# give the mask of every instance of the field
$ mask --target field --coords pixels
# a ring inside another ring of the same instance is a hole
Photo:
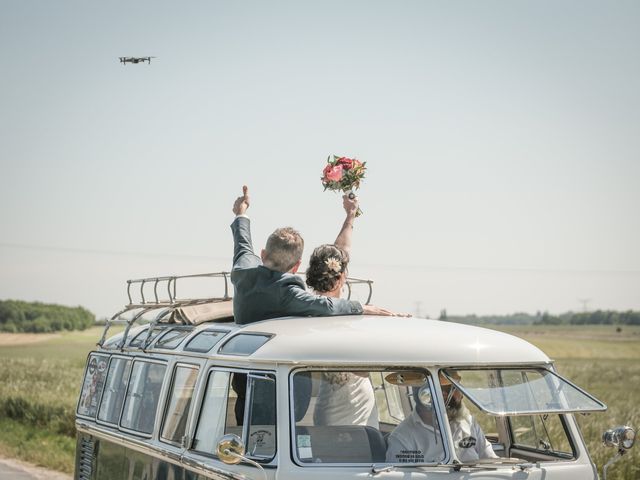
[[[101,328],[94,328],[81,332],[68,332],[56,334],[0,334],[0,455],[18,458],[50,468],[66,472],[72,472],[75,444],[73,433],[74,411],[86,357],[101,334]],[[608,413],[579,416],[578,420],[592,456],[601,472],[602,466],[613,454],[613,450],[602,446],[600,440],[603,431],[613,426],[626,424],[638,429],[640,425],[640,410],[637,405],[640,397],[640,327],[623,327],[620,333],[610,326],[552,327],[519,326],[498,328],[522,337],[536,345],[556,361],[559,372],[609,405]],[[636,446],[627,456],[609,470],[609,480],[631,480],[640,478],[640,446]]]

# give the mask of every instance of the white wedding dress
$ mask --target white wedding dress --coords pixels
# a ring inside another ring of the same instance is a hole
[[[322,379],[314,412],[314,425],[360,425],[378,428],[379,424],[378,412],[376,406],[374,390],[369,377],[364,377],[348,372],[327,372],[322,374]]]

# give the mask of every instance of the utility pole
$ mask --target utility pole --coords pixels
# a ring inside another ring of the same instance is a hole
[[[583,312],[587,312],[588,310],[587,306],[591,301],[591,299],[589,298],[585,298],[583,299],[578,299],[578,302],[581,303],[583,308],[582,309]]]
[[[415,317],[420,318],[422,317],[421,308],[422,302],[420,301],[416,301],[415,304],[416,305],[415,312]]]

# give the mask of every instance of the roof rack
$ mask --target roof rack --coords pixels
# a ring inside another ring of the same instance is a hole
[[[126,289],[129,302],[125,307],[114,315],[107,321],[101,338],[98,343],[100,347],[104,344],[108,331],[112,324],[122,320],[121,316],[131,311],[138,310],[132,318],[127,320],[125,330],[119,346],[123,350],[130,328],[144,315],[154,310],[161,310],[152,321],[143,346],[143,351],[147,347],[152,329],[159,323],[175,323],[175,316],[170,315],[178,309],[183,307],[230,301],[229,290],[229,280],[230,272],[210,273],[174,276],[150,277],[126,281]],[[202,298],[179,298],[177,294],[177,285],[179,279],[207,279],[221,277],[224,281],[224,296]],[[166,291],[167,297],[163,298],[160,292]],[[149,294],[148,289],[152,289],[152,295]],[[186,323],[181,317],[181,323]],[[168,320],[162,322],[163,318]]]
[[[193,307],[230,302],[229,289],[230,272],[223,272],[173,276],[151,277],[126,281],[127,295],[129,302],[124,308],[107,320],[102,336],[97,345],[102,347],[106,339],[107,334],[112,324],[125,322],[126,326],[122,338],[117,347],[123,350],[131,327],[146,314],[155,310],[160,310],[150,323],[145,339],[140,348],[145,351],[153,339],[152,332],[159,323],[167,324],[178,323],[186,325],[192,324],[184,313],[185,307]],[[222,278],[224,282],[224,296],[201,298],[178,298],[177,293],[177,284],[179,279],[210,279],[213,278]],[[367,305],[371,301],[373,281],[348,277],[346,281],[347,293],[347,298],[351,298],[353,285],[368,285]],[[122,319],[121,316],[135,310],[139,310],[129,319]],[[216,318],[228,318],[230,314],[214,314],[209,320]],[[167,294],[167,298],[162,298],[160,293],[164,289]],[[152,288],[152,295],[147,291]],[[297,273],[303,276],[304,272]]]

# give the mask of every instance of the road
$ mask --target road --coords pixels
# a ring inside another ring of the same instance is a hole
[[[10,459],[0,458],[0,480],[71,480],[72,476],[54,471],[50,471],[40,467],[33,466],[29,464]]]

